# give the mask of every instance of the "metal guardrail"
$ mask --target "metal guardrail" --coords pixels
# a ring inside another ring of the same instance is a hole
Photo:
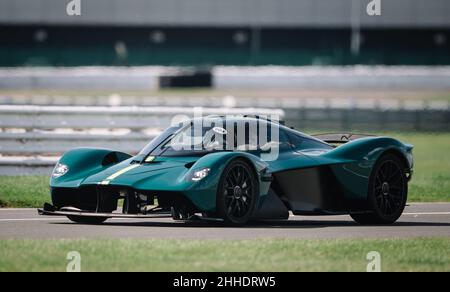
[[[278,98],[271,97],[251,96],[242,97],[228,96],[203,96],[200,94],[197,96],[132,96],[126,95],[122,96],[114,94],[109,96],[100,95],[84,96],[67,96],[59,95],[55,96],[37,95],[30,96],[4,95],[0,95],[0,105],[34,105],[38,106],[107,107],[117,106],[130,108],[137,107],[170,107],[175,108],[198,107],[227,108],[260,108],[269,109],[273,108],[280,109],[318,109],[322,108],[351,109],[398,110],[410,111],[425,110],[450,110],[450,102],[443,100],[412,100],[390,99],[358,98],[323,98],[317,97],[305,98],[283,97],[282,92]]]
[[[344,130],[376,131],[397,130],[450,131],[450,105],[446,102],[403,102],[358,100],[354,102],[347,100],[315,100],[271,99],[252,100],[255,104],[268,106],[264,108],[228,108],[224,107],[202,108],[173,106],[163,107],[159,106],[147,107],[126,106],[122,107],[92,106],[40,106],[0,105],[0,175],[11,174],[15,175],[49,173],[54,163],[54,158],[46,159],[41,156],[51,156],[55,157],[72,148],[79,147],[102,147],[115,149],[130,153],[136,153],[159,132],[170,125],[174,116],[180,115],[190,117],[201,111],[202,115],[251,114],[269,115],[276,114],[284,118],[288,126],[294,126],[299,129],[323,129],[340,131]],[[247,99],[229,99],[223,103],[230,102],[233,106],[247,104]],[[107,129],[98,134],[94,129]],[[277,105],[286,109],[275,109]],[[16,156],[15,160],[8,156]]]
[[[283,119],[285,111],[277,109],[249,108],[217,108],[169,107],[96,107],[30,106],[2,105],[0,109],[0,169],[0,175],[48,174],[59,156],[67,150],[78,147],[100,147],[117,150],[132,154],[137,153],[153,138],[161,131],[170,126],[174,120],[178,121],[200,115],[204,116],[215,115],[240,115],[244,114],[257,115],[277,115]]]
[[[254,108],[212,108],[160,107],[90,107],[82,106],[74,107],[52,106],[28,106],[4,105],[0,107],[0,129],[11,128],[18,128],[28,130],[33,130],[40,129],[44,130],[53,129],[90,129],[94,128],[117,129],[129,129],[133,131],[140,131],[151,128],[166,128],[175,120],[184,119],[198,115],[202,116],[215,115],[230,115],[249,114],[270,115],[275,114],[281,117],[285,116],[283,110]]]
[[[141,149],[152,139],[157,135],[148,135],[141,133],[131,133],[123,135],[107,134],[81,134],[77,133],[71,134],[63,134],[47,133],[31,132],[29,133],[0,133],[0,153],[8,155],[20,156],[21,155],[27,156],[34,155],[59,155],[72,148],[81,147],[105,147],[127,153],[135,153]]]
[[[328,131],[356,131],[360,132],[377,131],[413,131],[446,132],[450,132],[450,110],[444,110],[435,109],[413,110],[391,109],[386,110],[380,109],[350,109],[323,108],[319,109],[292,109],[286,110],[286,120],[289,125],[301,129],[325,129]]]
[[[333,89],[342,88],[386,89],[405,88],[409,90],[416,89],[450,89],[450,66],[444,66],[304,66],[297,67],[281,66],[252,66],[248,67],[236,66],[215,66],[212,70],[213,84],[215,89],[247,89],[251,88],[264,89],[282,89],[329,88]],[[144,66],[130,67],[83,67],[63,68],[41,67],[0,68],[0,89],[6,89],[33,90],[38,89],[49,90],[53,89],[60,90],[72,89],[77,90],[95,90],[99,89],[116,90],[157,90],[160,86],[158,77],[169,74],[174,75],[181,69],[174,67]]]
[[[50,176],[51,172],[58,160],[58,157],[41,157],[0,157],[0,176],[16,176],[39,175],[43,175]]]

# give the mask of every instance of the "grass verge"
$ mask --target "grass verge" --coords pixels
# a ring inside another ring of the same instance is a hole
[[[401,133],[390,133],[389,135],[398,139],[406,143],[413,144],[414,148],[413,152],[415,161],[414,172],[413,178],[409,186],[410,201],[415,202],[435,202],[439,201],[446,202],[450,202],[450,155],[447,154],[450,147],[450,133],[430,134],[421,133],[419,134],[411,133],[407,134]]]
[[[381,255],[381,271],[450,271],[450,240],[444,239],[361,240],[332,240],[328,241],[314,240],[299,241],[295,240],[268,239],[266,240],[225,241],[139,240],[11,240],[0,241],[0,272],[9,271],[65,271],[67,263],[66,256],[69,251],[78,251],[81,255],[81,271],[358,271],[365,272],[368,263],[366,256],[371,251],[378,251]]]
[[[9,207],[22,208],[29,207],[42,207],[43,203],[49,201],[50,197],[49,192],[49,178],[44,176],[28,176],[18,177],[0,176],[0,207]]]
[[[421,133],[385,133],[385,135],[391,136],[397,138],[406,143],[414,144],[414,150],[415,164],[414,177],[410,184],[409,193],[409,202],[450,202],[450,155],[448,155],[448,149],[450,149],[450,133],[431,134]],[[40,207],[45,201],[49,201],[48,181],[48,177],[36,176],[28,177],[0,177],[0,207]]]

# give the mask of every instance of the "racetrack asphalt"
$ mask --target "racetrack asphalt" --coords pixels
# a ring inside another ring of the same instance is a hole
[[[280,221],[252,223],[243,227],[224,227],[220,223],[198,222],[178,222],[168,218],[139,220],[135,219],[111,219],[100,225],[83,225],[72,223],[64,217],[51,217],[39,216],[36,209],[0,209],[0,240],[11,239],[82,239],[125,238],[148,239],[216,239],[220,240],[237,239],[279,238],[308,239],[374,238],[384,239],[390,238],[445,237],[450,237],[450,203],[425,203],[421,204],[409,204],[399,222],[389,226],[362,226],[355,224],[349,216],[335,216],[315,217],[293,216],[287,221]]]

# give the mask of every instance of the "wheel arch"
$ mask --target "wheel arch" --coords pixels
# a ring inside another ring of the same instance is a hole
[[[407,201],[408,193],[408,183],[409,178],[407,174],[410,169],[408,166],[408,160],[400,149],[390,148],[382,152],[377,158],[369,179],[369,186],[367,202],[366,201],[368,212],[355,212],[350,214],[355,221],[361,224],[391,224],[397,221],[403,212]],[[407,180],[397,180],[394,184],[398,182],[404,188],[399,188],[402,192],[402,197],[399,198],[399,193],[396,194],[396,199],[401,201],[394,201],[389,190],[391,184],[396,175],[393,176],[389,171],[387,176],[379,180],[377,179],[378,173],[382,169],[383,163],[390,163],[398,164],[398,161],[392,161],[392,157],[396,158],[404,165],[399,165],[398,168],[403,168],[405,172],[401,175]],[[385,194],[379,193],[377,199],[376,189],[378,189],[380,193],[382,189],[381,184],[387,184],[388,187]],[[379,185],[375,189],[377,180]],[[387,199],[382,199],[387,195]],[[387,201],[389,203],[383,203],[383,201]],[[386,213],[390,210],[391,213]]]
[[[272,181],[273,177],[269,170],[269,164],[263,161],[258,157],[249,153],[241,152],[230,153],[230,155],[227,159],[223,169],[235,161],[239,160],[247,164],[255,177],[257,185],[257,204],[254,209],[253,214],[260,213],[260,211],[264,206],[264,204],[269,196],[270,188]],[[222,170],[221,176],[224,174]]]
[[[412,163],[408,158],[400,149],[394,148],[390,148],[381,153],[377,160],[378,161],[383,157],[386,155],[392,155],[398,158],[401,162],[403,164],[404,170],[407,176],[407,180],[410,181],[412,177],[413,169],[412,170],[413,166]]]
[[[209,167],[219,169],[221,175],[226,166],[236,159],[240,159],[246,162],[251,168],[255,175],[259,176],[260,173],[266,169],[268,169],[269,165],[258,157],[254,155],[248,153],[242,152],[223,152],[219,153],[210,154],[198,160],[190,169],[199,169],[205,167]]]
[[[254,161],[245,155],[240,155],[233,157],[227,161],[227,162],[224,169],[229,165],[235,161],[240,160],[246,163],[251,169],[255,177],[257,182],[257,186],[258,200],[262,199],[261,198],[261,180],[259,179],[261,170],[258,171],[257,166],[256,166]],[[225,174],[224,173],[223,170],[221,176]]]
[[[395,148],[390,148],[381,153],[381,154],[377,160],[377,161],[382,157],[390,154],[395,156],[400,159],[403,164],[404,167],[409,169],[409,163],[407,159],[403,153],[399,150]]]
[[[231,163],[236,160],[241,160],[245,162],[249,165],[252,170],[254,175],[257,177],[258,177],[258,172],[256,167],[254,163],[249,157],[243,156],[236,156],[228,161],[227,165]]]

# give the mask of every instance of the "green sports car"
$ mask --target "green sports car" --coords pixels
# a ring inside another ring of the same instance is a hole
[[[296,215],[325,215],[348,214],[359,224],[392,224],[398,220],[406,205],[409,181],[412,175],[413,164],[412,147],[393,138],[345,134],[310,136],[287,127],[283,123],[256,116],[244,116],[222,117],[214,116],[188,121],[169,128],[153,140],[136,156],[111,150],[78,148],[64,154],[53,171],[50,183],[52,203],[39,210],[40,215],[66,216],[74,222],[86,224],[99,224],[110,218],[144,218],[171,217],[176,220],[209,220],[234,225],[241,225],[253,220],[286,220],[291,212]]]

